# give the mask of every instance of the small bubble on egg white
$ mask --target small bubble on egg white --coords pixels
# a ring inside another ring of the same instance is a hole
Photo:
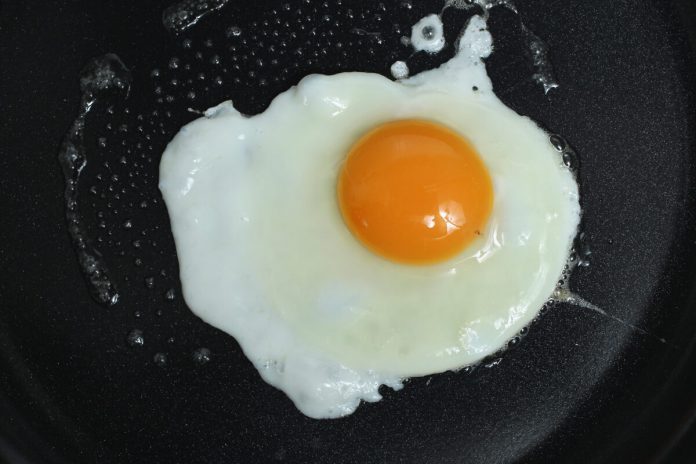
[[[409,69],[407,65],[404,61],[397,61],[393,63],[390,69],[392,76],[396,79],[403,79],[409,76]]]
[[[445,41],[442,21],[437,14],[432,14],[423,18],[412,27],[410,42],[416,51],[425,51],[429,53],[437,53],[443,49],[445,45]]]

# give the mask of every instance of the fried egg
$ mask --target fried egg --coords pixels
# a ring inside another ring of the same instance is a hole
[[[379,401],[381,384],[400,389],[405,378],[459,369],[499,350],[536,316],[553,292],[565,267],[580,216],[576,181],[550,143],[548,133],[507,107],[495,96],[482,59],[491,52],[492,40],[483,18],[474,15],[457,44],[457,55],[440,67],[396,82],[376,74],[354,72],[306,76],[298,85],[277,96],[263,113],[247,118],[228,101],[206,111],[205,116],[183,127],[166,148],[160,164],[160,188],[168,209],[176,245],[185,300],[192,311],[208,323],[232,335],[265,381],[284,391],[302,413],[315,418],[339,417],[353,412],[361,401]]]

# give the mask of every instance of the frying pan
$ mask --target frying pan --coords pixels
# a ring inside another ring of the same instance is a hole
[[[172,1],[24,1],[0,3],[0,170],[2,174],[0,268],[0,454],[11,463],[126,462],[328,462],[509,463],[694,462],[694,433],[688,429],[696,414],[696,341],[695,91],[696,8],[689,0],[518,1],[519,16],[502,7],[490,11],[496,50],[486,63],[497,93],[507,105],[567,139],[579,155],[585,255],[590,264],[573,271],[571,288],[606,314],[567,304],[556,304],[531,324],[521,342],[473,369],[411,380],[401,392],[385,390],[382,402],[363,405],[349,418],[318,421],[302,416],[282,393],[263,382],[232,338],[191,315],[180,295],[176,257],[165,208],[157,191],[157,166],[162,149],[179,127],[207,107],[229,98],[246,114],[260,113],[275,95],[311,72],[368,71],[388,75],[390,63],[405,58],[414,72],[436,65],[451,56],[451,48],[436,56],[414,55],[399,40],[422,15],[440,11],[442,1],[335,1],[244,2],[233,0],[178,34],[162,26],[162,14]],[[133,75],[129,95],[110,95],[98,103],[86,120],[84,144],[89,158],[80,181],[80,213],[89,240],[100,253],[120,298],[114,306],[100,305],[91,298],[66,227],[63,178],[56,154],[80,107],[80,69],[94,57],[115,52]],[[520,22],[546,42],[559,87],[546,94],[531,78],[534,65],[520,33]],[[452,11],[444,15],[450,44],[469,11]]]

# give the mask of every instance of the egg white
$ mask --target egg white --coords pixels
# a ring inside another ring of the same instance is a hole
[[[378,401],[381,383],[400,389],[402,379],[460,368],[498,350],[534,318],[554,290],[565,265],[580,216],[577,183],[549,142],[548,135],[529,119],[509,110],[494,94],[481,59],[490,53],[492,41],[482,18],[473,17],[460,41],[457,56],[441,67],[398,82],[368,72],[307,76],[296,86],[276,97],[266,111],[253,117],[243,116],[229,101],[207,111],[205,116],[183,127],[164,152],[160,167],[160,187],[168,209],[177,248],[184,296],[191,310],[204,320],[234,336],[266,381],[283,390],[303,413],[312,417],[336,417],[351,413],[361,400]],[[480,238],[451,261],[429,266],[412,266],[393,263],[366,250],[345,226],[337,206],[336,179],[344,157],[359,137],[381,123],[410,118],[433,120],[456,130],[477,148],[493,180],[495,198],[489,225]]]

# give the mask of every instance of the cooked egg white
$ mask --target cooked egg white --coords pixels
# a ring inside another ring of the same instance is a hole
[[[307,76],[296,86],[277,96],[265,112],[249,118],[239,113],[230,102],[224,102],[181,129],[165,150],[160,167],[160,187],[168,209],[177,250],[184,296],[191,310],[205,321],[235,337],[264,380],[284,391],[304,414],[317,418],[337,417],[352,413],[361,401],[378,401],[380,384],[400,389],[402,379],[461,368],[497,351],[535,317],[554,290],[565,265],[580,216],[577,185],[543,131],[533,121],[510,110],[495,95],[481,59],[491,52],[492,41],[482,17],[473,16],[458,44],[458,54],[442,67],[396,82],[368,72]],[[362,136],[382,124],[402,120],[428,120],[451,129],[471,143],[485,166],[493,186],[492,209],[480,235],[457,253],[439,262],[416,265],[386,259],[366,246],[347,225],[337,201],[336,183],[347,154]]]

